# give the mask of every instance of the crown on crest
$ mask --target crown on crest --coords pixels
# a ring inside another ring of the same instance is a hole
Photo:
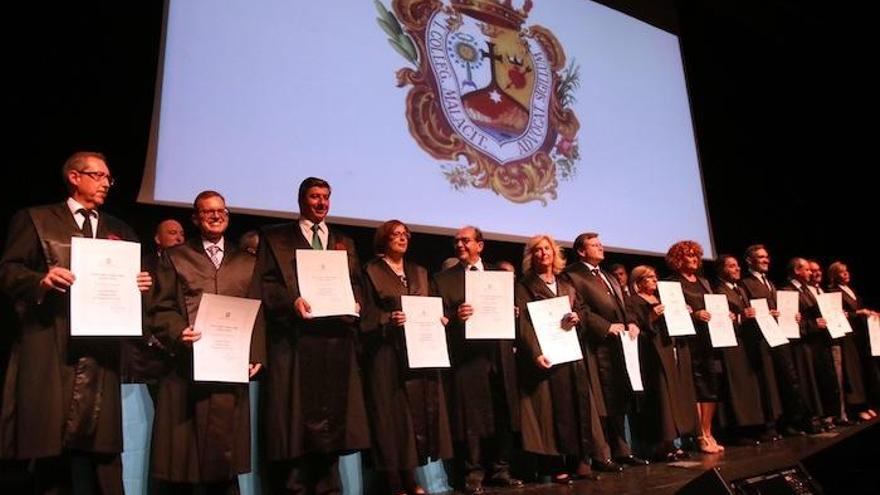
[[[501,26],[513,29],[518,31],[526,19],[532,7],[532,0],[524,0],[522,8],[518,9],[514,8],[511,0],[451,0],[451,6],[457,11],[463,14],[487,23]]]

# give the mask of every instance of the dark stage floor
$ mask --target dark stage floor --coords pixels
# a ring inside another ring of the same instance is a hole
[[[691,480],[713,467],[717,467],[725,479],[732,480],[752,476],[772,470],[791,466],[810,456],[833,446],[856,435],[870,436],[876,439],[876,434],[880,429],[880,422],[876,419],[870,422],[839,429],[835,432],[811,436],[788,438],[775,442],[753,447],[727,446],[724,454],[693,454],[691,458],[675,466],[663,463],[658,463],[643,467],[632,467],[619,474],[602,474],[598,481],[577,481],[571,487],[548,484],[528,484],[524,489],[488,491],[488,493],[525,495],[550,494],[582,495],[603,494],[673,494]],[[841,484],[822,485],[826,495],[841,493],[867,493],[880,494],[880,487],[859,486],[855,490],[851,484],[844,489]],[[874,457],[872,461],[875,470],[880,471],[880,458]],[[861,448],[858,443],[851,449],[849,440],[845,446],[849,450]],[[877,450],[872,448],[865,455],[875,455]]]

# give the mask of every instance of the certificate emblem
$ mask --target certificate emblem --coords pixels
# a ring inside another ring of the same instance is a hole
[[[517,9],[510,0],[392,0],[393,10],[389,11],[377,0],[378,23],[388,35],[390,44],[415,67],[403,67],[397,71],[397,86],[410,88],[406,98],[406,119],[411,135],[427,155],[444,162],[441,172],[454,189],[488,189],[514,203],[538,201],[544,204],[556,198],[559,181],[573,177],[580,157],[577,140],[579,122],[571,107],[575,100],[574,93],[579,86],[579,69],[573,61],[567,66],[563,48],[550,29],[536,25],[523,27],[532,8],[532,0],[525,0]]]

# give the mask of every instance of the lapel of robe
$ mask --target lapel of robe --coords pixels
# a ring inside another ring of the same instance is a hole
[[[627,319],[627,314],[625,304],[619,284],[617,282],[616,278],[614,278],[607,272],[604,269],[600,268],[601,274],[605,276],[611,286],[613,299],[614,299],[619,311],[625,323]],[[603,286],[607,288],[605,282],[598,277],[595,277]]]
[[[294,298],[298,295],[298,287],[296,271],[296,262],[295,253],[297,249],[311,249],[310,243],[304,238],[298,223],[292,223],[289,228],[280,229],[274,232],[275,238],[273,243],[276,250],[274,252],[278,266],[283,276],[286,286]]]
[[[714,293],[713,292],[709,283],[705,278],[697,276],[698,281],[706,293],[710,294]]]

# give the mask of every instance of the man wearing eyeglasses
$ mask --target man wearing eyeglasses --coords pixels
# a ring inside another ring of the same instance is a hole
[[[153,431],[151,471],[154,478],[164,483],[167,491],[174,493],[191,492],[200,484],[210,494],[238,493],[237,476],[250,471],[250,408],[247,384],[194,382],[192,376],[192,344],[202,337],[193,327],[203,293],[239,297],[249,297],[255,261],[254,257],[237,249],[235,242],[226,242],[225,233],[229,225],[229,215],[223,196],[215,191],[203,191],[194,200],[192,219],[200,234],[182,245],[167,250],[157,269],[153,306],[149,311],[153,332],[172,358],[172,369],[160,379]],[[262,320],[258,318],[251,338],[249,376],[254,377],[265,361],[265,343]]]
[[[465,323],[474,313],[473,307],[465,301],[465,272],[498,269],[482,260],[484,242],[481,230],[471,225],[458,230],[454,239],[455,253],[459,263],[436,274],[433,280],[433,293],[442,296],[445,316],[450,319],[446,329],[450,337],[450,353],[453,363],[452,377],[451,420],[454,438],[461,450],[456,457],[462,465],[463,489],[468,494],[483,494],[483,483],[515,489],[524,485],[522,481],[512,476],[510,470],[510,457],[514,441],[515,431],[519,431],[519,400],[512,340],[465,340]]]
[[[120,340],[113,338],[70,338],[69,333],[69,290],[77,277],[69,270],[71,237],[136,240],[136,235],[126,223],[99,210],[114,182],[103,155],[95,152],[76,152],[65,163],[61,171],[70,195],[65,202],[22,210],[12,217],[0,266],[0,289],[14,301],[20,329],[15,339],[6,374],[0,416],[0,456],[32,461],[36,493],[67,493],[75,486],[96,486],[94,490],[106,494],[123,494],[121,459],[122,439],[120,382],[118,371]],[[143,271],[130,281],[143,292],[151,286],[150,275]]]
[[[268,367],[262,387],[265,407],[262,415],[265,434],[265,448],[271,493],[341,493],[338,465],[338,456],[347,451],[366,449],[370,446],[361,376],[356,357],[355,338],[358,328],[358,320],[349,316],[313,317],[309,301],[301,296],[297,279],[296,250],[343,250],[347,252],[349,274],[355,301],[361,301],[360,266],[352,239],[325,222],[330,208],[331,185],[322,179],[311,177],[301,183],[298,192],[300,219],[296,222],[267,227],[260,234],[255,277],[260,287],[267,324]]]

